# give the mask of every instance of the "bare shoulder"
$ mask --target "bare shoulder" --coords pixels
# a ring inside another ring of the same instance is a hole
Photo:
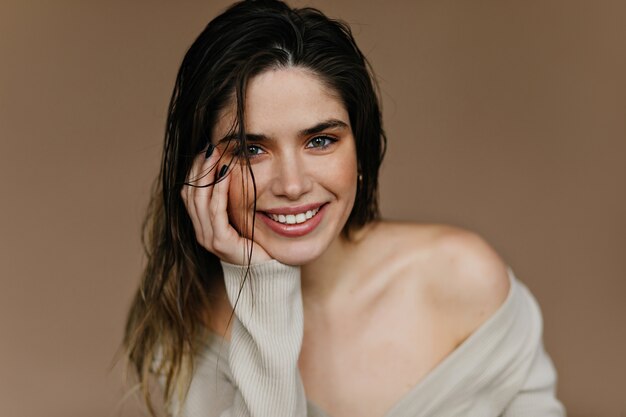
[[[433,282],[434,288],[441,293],[468,307],[476,305],[487,314],[494,311],[504,302],[509,291],[509,280],[507,266],[498,254],[482,237],[475,233],[467,230],[448,226],[439,226],[439,232],[432,242],[432,264],[436,271],[438,276]]]
[[[380,225],[377,234],[389,241],[396,250],[397,256],[414,261],[409,262],[411,275],[420,281],[419,290],[425,291],[431,307],[443,317],[447,317],[459,339],[463,339],[477,328],[487,319],[494,314],[507,298],[510,285],[507,266],[493,248],[480,236],[473,232],[452,226],[403,223],[386,223]]]

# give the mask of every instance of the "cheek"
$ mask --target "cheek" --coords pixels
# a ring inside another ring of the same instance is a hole
[[[358,177],[356,156],[353,150],[349,150],[342,158],[338,158],[333,165],[332,169],[328,171],[333,173],[331,174],[330,179],[339,193],[344,196],[348,197],[353,200],[355,196],[356,192]]]
[[[353,172],[346,172],[348,171],[343,169],[334,171],[334,174],[329,182],[329,186],[333,188],[338,197],[349,199],[355,200],[354,199],[356,193],[357,183],[357,174]]]
[[[347,199],[347,205],[346,210],[349,215],[354,205],[356,197],[357,186],[358,180],[358,174],[356,174],[356,166],[354,166],[355,172],[347,173],[344,176],[341,180],[343,185],[343,193]]]
[[[358,172],[356,156],[354,150],[348,158],[347,157],[342,169],[338,170],[337,174],[339,178],[338,182],[342,184],[343,192],[348,200],[346,208],[346,215],[349,215],[355,203],[356,193],[358,185]]]

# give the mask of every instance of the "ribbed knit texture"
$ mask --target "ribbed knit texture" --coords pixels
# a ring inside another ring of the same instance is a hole
[[[251,267],[251,273],[238,301],[231,344],[213,334],[199,360],[186,402],[183,407],[185,417],[230,417],[234,416],[277,417],[331,417],[312,403],[307,404],[297,366],[302,341],[303,319],[299,269],[273,261]],[[566,412],[555,396],[556,372],[542,345],[542,320],[538,305],[526,287],[509,271],[511,289],[503,305],[467,339],[393,406],[384,417],[564,417]],[[225,281],[231,303],[235,303],[245,268],[224,264]]]
[[[251,267],[244,283],[244,277],[248,268],[222,262],[227,293],[231,304],[235,306],[235,319],[232,331],[232,343],[229,352],[229,361],[233,378],[237,389],[232,408],[221,415],[225,417],[277,417],[306,416],[306,400],[297,365],[303,339],[303,311],[300,284],[300,271],[298,267],[286,266],[274,260]]]

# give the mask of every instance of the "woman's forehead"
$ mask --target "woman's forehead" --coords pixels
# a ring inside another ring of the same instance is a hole
[[[245,97],[245,121],[247,133],[269,136],[287,134],[293,134],[310,128],[326,121],[333,120],[342,122],[349,127],[349,115],[342,101],[337,93],[329,88],[320,78],[309,70],[296,67],[289,67],[265,71],[251,79],[248,84]],[[233,131],[236,124],[236,107],[232,101],[220,114],[214,128],[215,138]]]

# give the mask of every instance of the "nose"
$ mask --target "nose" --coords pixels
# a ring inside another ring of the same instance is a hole
[[[273,180],[271,188],[274,195],[286,198],[293,201],[300,199],[304,195],[311,191],[313,184],[313,180],[311,176],[306,162],[300,158],[292,155],[286,156],[275,159],[273,170],[274,171]]]

